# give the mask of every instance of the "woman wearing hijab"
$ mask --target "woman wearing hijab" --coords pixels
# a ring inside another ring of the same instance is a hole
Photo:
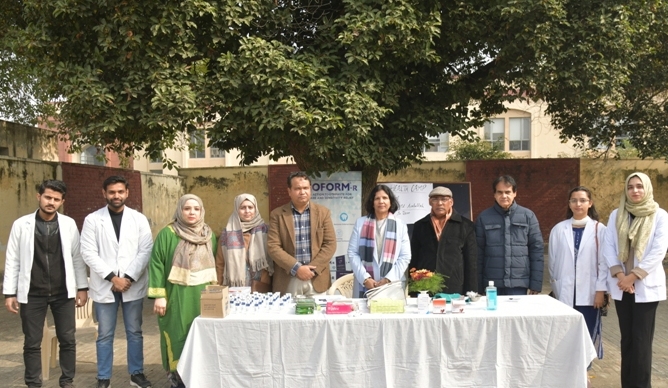
[[[601,311],[604,301],[604,294],[607,289],[608,267],[601,253],[601,246],[606,226],[599,221],[599,216],[593,203],[591,191],[582,185],[571,189],[568,198],[568,208],[565,220],[555,225],[550,234],[549,245],[549,269],[552,289],[557,299],[582,313],[597,351],[599,359],[603,357],[602,338]]]
[[[411,259],[411,248],[406,224],[393,216],[399,206],[398,201],[389,187],[385,185],[377,185],[371,192],[365,204],[365,209],[369,215],[357,219],[349,242],[348,253],[355,279],[353,291],[353,297],[363,297],[364,292],[391,282],[405,281],[405,271]]]
[[[235,198],[235,211],[230,215],[227,224],[220,237],[216,258],[216,269],[219,284],[234,287],[251,287],[252,292],[271,292],[271,277],[273,273],[273,263],[267,253],[267,236],[268,226],[263,220],[257,208],[257,200],[252,194],[241,194]]]
[[[216,283],[214,252],[216,245],[216,236],[204,221],[205,212],[201,198],[188,193],[179,199],[172,223],[161,230],[155,240],[149,266],[149,298],[155,299],[154,311],[158,316],[163,367],[170,373],[169,377],[173,387],[184,387],[176,371],[176,367],[193,320],[200,314],[200,293],[207,285]]]
[[[666,299],[666,280],[662,262],[668,248],[668,214],[654,201],[652,184],[648,176],[640,172],[634,172],[626,178],[625,192],[621,197],[619,208],[611,213],[602,248],[602,252],[610,269],[608,288],[615,303],[621,335],[621,379],[622,387],[651,387],[652,347],[656,312],[659,301]]]

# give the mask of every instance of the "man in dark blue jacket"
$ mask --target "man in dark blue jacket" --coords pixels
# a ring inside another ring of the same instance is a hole
[[[543,277],[543,240],[538,221],[534,213],[530,210],[518,205],[515,201],[517,185],[513,177],[505,175],[496,179],[493,184],[495,202],[494,206],[483,211],[476,220],[476,234],[478,250],[478,266],[479,292],[483,292],[489,281],[493,281],[498,290],[498,295],[524,295],[541,293]]]

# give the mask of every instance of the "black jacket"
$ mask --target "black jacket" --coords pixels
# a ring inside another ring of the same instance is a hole
[[[477,249],[474,223],[458,214],[453,208],[453,213],[447,223],[441,235],[440,241],[436,239],[436,235],[431,220],[431,214],[415,222],[412,234],[411,243],[412,257],[409,268],[426,269],[440,273],[448,277],[445,280],[446,288],[441,292],[450,293],[458,293],[463,295],[468,291],[477,291],[478,286],[477,261]]]

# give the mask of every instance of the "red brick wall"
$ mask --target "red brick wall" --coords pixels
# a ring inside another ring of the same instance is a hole
[[[580,166],[580,159],[555,158],[557,159],[512,159],[506,160],[472,161],[466,162],[466,180],[471,182],[471,189],[474,220],[485,208],[493,206],[494,202],[492,183],[500,175],[510,175],[517,181],[517,191],[516,202],[520,205],[531,209],[537,216],[545,242],[548,240],[550,231],[554,225],[564,219],[567,208],[567,197],[568,191],[579,184]]]
[[[293,171],[299,171],[299,167],[295,164],[290,165],[269,165],[268,168],[269,202],[269,209],[270,211],[289,202],[290,198],[287,191],[287,178]]]
[[[64,214],[74,218],[80,230],[82,228],[85,217],[92,212],[106,205],[102,192],[102,183],[108,177],[114,175],[119,175],[124,177],[128,180],[129,190],[129,197],[126,202],[126,206],[142,212],[142,200],[141,175],[139,171],[71,163],[61,163],[63,180],[67,186],[67,190],[66,200],[64,206]]]

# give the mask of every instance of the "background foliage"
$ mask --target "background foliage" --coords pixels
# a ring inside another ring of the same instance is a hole
[[[469,128],[481,126],[485,118],[503,112],[503,102],[518,99],[543,100],[563,138],[576,139],[584,148],[591,143],[609,145],[619,133],[630,133],[629,141],[643,157],[666,155],[665,133],[668,121],[664,110],[666,43],[666,5],[663,1],[617,0],[469,0],[243,0],[163,0],[7,0],[0,3],[2,56],[12,71],[22,67],[27,73],[18,75],[40,102],[58,100],[60,133],[72,140],[74,150],[88,143],[128,155],[140,150],[155,158],[180,142],[186,132],[205,126],[212,145],[222,149],[239,148],[244,165],[268,154],[274,159],[290,155],[306,171],[362,170],[367,189],[376,179],[378,172],[391,173],[421,160],[428,137],[447,132],[471,141]]]

